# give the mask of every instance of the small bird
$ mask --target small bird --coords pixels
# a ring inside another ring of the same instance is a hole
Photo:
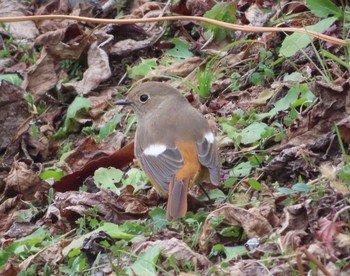
[[[213,133],[207,121],[199,111],[192,107],[185,97],[176,89],[167,84],[159,82],[146,82],[133,89],[128,95],[126,99],[114,102],[118,105],[130,105],[137,117],[137,126],[135,138],[135,155],[144,171],[158,192],[164,197],[168,197],[167,208],[167,220],[183,217],[187,211],[187,196],[189,188],[206,180],[210,180],[212,184],[219,185],[220,167],[218,152]]]

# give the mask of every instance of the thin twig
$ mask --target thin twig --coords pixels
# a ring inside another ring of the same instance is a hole
[[[332,275],[322,263],[312,254],[311,254],[307,249],[303,248],[301,250],[311,262],[312,262],[323,272],[325,276],[332,276]]]
[[[206,23],[237,31],[257,33],[268,32],[281,32],[294,33],[294,32],[307,34],[319,39],[338,45],[342,46],[346,46],[346,42],[345,40],[333,37],[310,30],[305,29],[307,28],[285,27],[261,27],[241,25],[224,22],[208,18],[196,16],[171,16],[151,18],[129,19],[106,19],[85,17],[68,15],[37,15],[33,16],[2,17],[1,16],[0,22],[5,23],[15,22],[32,21],[44,20],[53,19],[62,19],[82,21],[93,23],[102,24],[128,24],[145,23],[163,21],[182,21],[186,20],[195,21]]]

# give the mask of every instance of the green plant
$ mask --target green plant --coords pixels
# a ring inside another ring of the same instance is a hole
[[[204,17],[214,19],[221,21],[230,23],[234,23],[236,22],[236,18],[235,16],[237,7],[234,3],[230,3],[220,2],[222,3],[217,3],[211,10],[207,11],[204,15]],[[204,34],[208,40],[211,36],[214,40],[219,41],[219,42],[223,40],[228,36],[232,35],[232,30],[230,30],[220,27],[212,25],[208,23],[204,23],[203,25],[207,30],[208,31]]]
[[[73,132],[78,130],[79,128],[78,118],[85,112],[90,108],[91,104],[89,100],[85,98],[80,97],[76,97],[73,102],[72,102],[68,108],[65,119],[63,125],[57,132],[54,136],[57,139],[61,139],[66,136],[69,132]]]
[[[87,211],[89,214],[88,216],[84,216],[78,219],[76,222],[79,226],[76,231],[78,235],[80,235],[84,233],[88,233],[92,230],[94,230],[101,226],[101,224],[98,220],[98,214],[99,210],[98,206],[94,206],[96,207],[87,210]]]
[[[83,66],[77,61],[70,60],[66,59],[67,60],[62,60],[60,63],[62,69],[66,70],[68,74],[68,80],[66,80],[66,82],[74,80],[74,81],[81,80],[83,77]]]

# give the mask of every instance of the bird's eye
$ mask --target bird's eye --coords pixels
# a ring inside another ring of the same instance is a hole
[[[141,102],[144,103],[149,99],[149,95],[145,94],[142,94],[139,99],[140,99]]]

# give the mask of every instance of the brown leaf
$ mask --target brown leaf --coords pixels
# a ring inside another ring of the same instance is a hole
[[[349,113],[347,106],[350,101],[350,88],[348,82],[344,82],[340,85],[329,85],[320,81],[315,83],[311,90],[320,100],[314,105],[298,119],[296,120],[295,124],[291,127],[287,133],[288,137],[288,141],[286,140],[283,146],[297,146],[303,144],[310,145],[314,144],[317,139],[331,132],[334,125],[348,117]]]
[[[41,53],[40,57],[35,64],[29,67],[23,83],[22,87],[34,96],[35,100],[40,98],[51,89],[56,86],[58,81],[58,77],[56,71],[59,66],[58,62],[50,55],[47,52],[44,47]]]
[[[89,93],[94,89],[98,87],[102,82],[107,80],[111,75],[111,70],[109,64],[109,59],[107,53],[97,45],[97,42],[94,42],[90,47],[88,54],[88,69],[84,72],[83,79],[79,81],[73,83],[69,83],[62,85],[67,89],[72,89],[76,91],[79,96],[83,96]]]
[[[70,170],[74,172],[80,170],[88,163],[92,161],[103,157],[107,157],[111,155],[120,149],[124,139],[124,134],[118,132],[117,134],[112,136],[108,137],[104,143],[96,143],[92,137],[88,137],[70,154],[64,159],[65,163],[69,166]]]
[[[163,240],[151,241],[143,242],[140,246],[139,244],[135,250],[134,248],[134,254],[140,254],[145,251],[149,248],[156,246],[161,248],[162,255],[167,259],[171,257],[171,256],[175,257],[175,261],[180,265],[181,262],[189,262],[197,265],[194,269],[195,271],[209,268],[212,264],[206,257],[200,254],[195,252],[190,248],[188,247],[186,243],[175,238],[172,238],[168,240]]]
[[[37,36],[39,32],[35,25],[35,23],[31,21],[21,22],[4,23],[5,27],[14,39],[22,39],[33,40]],[[26,11],[30,8],[28,7],[29,3],[13,0],[15,1],[0,1],[0,17],[23,16],[28,15],[23,11]]]
[[[47,52],[57,60],[71,59],[72,60],[79,60],[88,50],[90,46],[93,42],[95,40],[93,36],[85,34],[80,28],[78,24],[69,24],[66,29],[62,30],[61,29],[56,31],[46,33],[36,39],[35,43],[38,45],[42,45],[46,47]]]
[[[37,253],[32,255],[19,264],[20,270],[23,271],[27,270],[31,265],[42,266],[43,266],[49,262],[52,266],[56,266],[60,264],[63,260],[62,249],[67,246],[68,240],[64,239],[55,243],[55,244],[45,248]]]
[[[134,143],[132,142],[109,156],[100,158],[96,160],[91,161],[84,166],[81,170],[65,176],[59,181],[55,182],[53,186],[56,191],[63,192],[67,191],[78,190],[79,188],[87,177],[93,175],[96,170],[101,167],[112,167],[121,169],[126,166],[133,161],[134,157]]]
[[[280,237],[280,243],[282,247],[282,251],[287,252],[288,252],[289,249],[293,249],[294,250],[302,246],[303,244],[303,238],[307,236],[308,234],[303,230],[290,230],[292,231],[288,231],[285,235]]]
[[[136,213],[129,213],[123,208],[125,207],[123,202],[119,201],[119,199],[114,193],[109,190],[101,190],[96,193],[79,192],[73,191],[62,193],[57,193],[56,196],[53,210],[58,209],[61,215],[58,217],[54,214],[57,218],[61,217],[66,218],[70,220],[74,220],[78,217],[91,215],[91,209],[98,205],[98,216],[99,220],[103,220],[114,223],[119,224],[126,220],[131,219],[137,219],[145,216],[144,214]]]
[[[113,34],[113,38],[116,42],[110,47],[106,47],[106,50],[109,55],[116,56],[127,56],[135,52],[140,50],[145,49],[155,44],[162,36],[167,28],[160,28],[162,29],[155,28],[151,32],[147,32],[139,26],[135,25],[123,25],[121,26],[115,26],[113,30],[107,33],[109,34]]]
[[[46,183],[41,181],[38,176],[39,169],[35,164],[30,161],[15,160],[12,166],[11,170],[9,174],[5,179],[6,185],[4,192],[4,196],[9,197],[13,197],[19,194],[23,195],[23,200],[31,201],[35,200],[35,193],[39,191],[45,191],[49,189],[49,185]]]
[[[215,1],[211,0],[208,1],[204,0],[178,0],[180,1],[176,1],[176,3],[172,5],[171,10],[173,12],[183,15],[203,16],[205,12],[211,9],[216,3]]]
[[[272,227],[264,217],[258,214],[254,214],[251,212],[241,208],[239,208],[229,204],[226,204],[220,208],[215,210],[208,215],[204,224],[203,229],[200,235],[199,243],[202,248],[207,244],[208,240],[211,236],[214,231],[214,227],[210,224],[210,220],[214,217],[221,216],[225,217],[223,223],[233,226],[238,226],[242,227],[249,238],[262,237],[270,234]]]
[[[112,245],[115,241],[107,234],[106,233],[101,231],[102,232],[92,234],[91,236],[84,240],[81,250],[81,251],[85,253],[87,257],[90,262],[93,262],[99,254],[108,252],[108,248],[101,244],[102,241],[105,241]]]
[[[285,220],[281,228],[278,232],[282,235],[283,235],[289,231],[296,230],[302,230],[300,231],[306,230],[309,224],[308,218],[307,211],[306,207],[302,204],[299,204],[290,206],[284,208],[285,218]]]
[[[17,132],[21,125],[25,123],[27,118],[29,118],[30,114],[28,111],[27,104],[23,98],[25,93],[25,91],[19,87],[11,84],[5,81],[0,81],[0,134],[0,149],[8,148],[8,146],[16,137]]]
[[[17,276],[20,271],[18,263],[16,262],[16,258],[9,258],[6,264],[2,269],[0,272],[0,276]]]
[[[196,69],[202,62],[201,58],[197,57],[191,57],[182,62],[176,63],[175,63],[169,66],[158,66],[156,70],[154,70],[149,73],[148,73],[146,77],[150,78],[154,75],[156,77],[160,75],[169,75],[176,76],[185,77]]]
[[[335,252],[334,241],[337,236],[346,225],[347,227],[347,223],[343,221],[340,221],[334,222],[325,218],[320,218],[318,222],[320,230],[319,229],[316,233],[316,238],[324,243],[329,251],[330,255],[333,256]]]

